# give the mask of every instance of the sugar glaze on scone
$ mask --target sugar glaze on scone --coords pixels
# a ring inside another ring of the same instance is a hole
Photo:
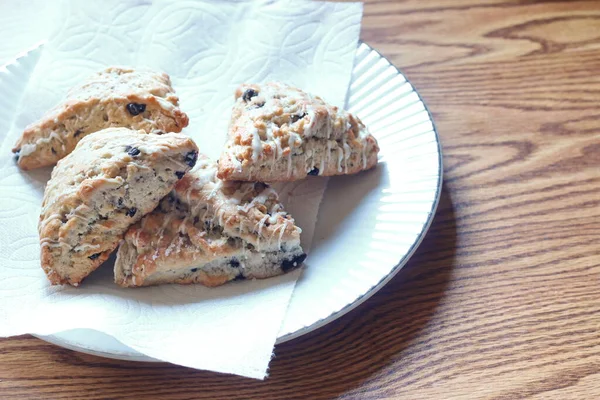
[[[273,189],[262,183],[224,182],[216,178],[216,164],[201,156],[196,168],[181,179],[171,193],[161,201],[160,206],[129,229],[118,251],[115,267],[115,282],[122,286],[145,286],[166,283],[199,283],[209,286],[217,286],[236,279],[266,278],[284,273],[299,266],[306,257],[300,245],[300,230],[278,200],[278,196]]]
[[[299,89],[280,83],[268,83],[263,85],[241,85],[236,92],[236,100],[229,129],[229,137],[219,161],[218,177],[225,180],[264,181],[289,181],[302,179],[309,175],[320,175],[325,176],[351,174],[374,167],[377,162],[378,146],[376,140],[357,117]]]
[[[145,134],[124,128],[110,128],[92,134],[82,139],[73,152],[59,162],[53,170],[45,191],[39,225],[41,248],[41,265],[53,285],[67,283],[76,286],[90,273],[106,260],[118,244],[127,229],[158,205],[161,200],[196,162],[198,149],[191,139],[179,133],[158,134]]]
[[[178,108],[178,98],[175,94],[168,75],[150,70],[115,67],[111,67],[90,77],[79,85],[71,89],[63,101],[47,113],[39,120],[26,128],[12,150],[17,156],[18,165],[25,170],[52,165],[71,152],[82,138],[90,133],[111,127],[126,127],[147,132],[157,131],[172,132],[179,132],[188,125],[188,116]]]

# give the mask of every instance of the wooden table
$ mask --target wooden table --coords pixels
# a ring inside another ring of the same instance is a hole
[[[428,236],[408,265],[377,295],[343,318],[305,337],[277,346],[270,377],[264,382],[162,364],[123,362],[89,356],[58,348],[29,336],[0,340],[0,399],[32,398],[149,399],[392,399],[589,399],[600,398],[600,1],[418,0],[407,1],[373,0],[366,3],[362,38],[396,63],[412,81],[432,111],[444,148],[445,182],[439,210]]]

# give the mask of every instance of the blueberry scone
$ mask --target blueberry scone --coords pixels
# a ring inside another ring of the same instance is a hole
[[[279,83],[269,83],[262,85],[241,85],[236,92],[236,100],[229,129],[229,136],[224,150],[220,158],[218,175],[222,180],[267,181],[289,181],[301,179],[309,175],[319,175],[326,176],[356,173],[376,166],[379,149],[376,140],[358,118],[347,112],[324,102],[320,97],[311,95],[298,89]]]
[[[52,165],[71,152],[82,138],[90,133],[111,127],[123,127],[150,132],[157,130],[167,132],[179,132],[188,125],[188,116],[178,108],[178,98],[175,94],[168,75],[149,70],[111,67],[90,77],[80,85],[70,90],[65,99],[40,119],[26,128],[12,150],[17,156],[18,165],[25,170]]]
[[[178,180],[196,164],[198,148],[191,139],[179,133],[155,134],[145,134],[125,128],[109,128],[89,135],[81,140],[72,153],[58,162],[45,189],[39,225],[41,248],[41,265],[53,285],[66,283],[76,286],[89,274],[105,261],[117,246],[127,229],[156,207],[161,199],[171,191]]]
[[[181,179],[170,194],[164,198],[155,210],[129,229],[118,251],[115,267],[115,280],[118,285],[129,287],[173,283],[185,284],[198,283],[208,286],[219,286],[231,280],[265,278],[282,274],[299,266],[306,256],[300,245],[300,230],[283,208],[275,191],[264,183],[236,182],[224,182],[216,178],[216,164],[201,156],[195,169]]]

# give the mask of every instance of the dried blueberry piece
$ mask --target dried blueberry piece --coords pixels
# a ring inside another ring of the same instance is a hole
[[[293,269],[299,266],[306,259],[307,255],[304,253],[300,255],[298,255],[288,260],[284,260],[281,265],[281,269],[285,272],[291,271]]]
[[[197,225],[200,219],[197,215],[196,218],[195,216],[193,220],[194,226],[196,223]]]
[[[197,272],[198,270],[198,268],[192,268],[190,271],[193,273]]]
[[[77,137],[83,133],[83,129],[77,129],[74,133],[73,137]]]
[[[117,204],[120,208],[123,204],[124,199],[121,196],[120,198],[118,198]]]
[[[129,209],[126,214],[127,216],[132,217],[136,214],[137,210],[137,208],[135,207],[133,207]]]
[[[20,156],[20,149],[16,150],[14,153],[14,157],[15,161],[19,161],[18,160]]]
[[[198,157],[198,152],[194,151],[189,151],[185,156],[185,161],[188,166],[193,167],[194,167],[197,161]]]
[[[126,107],[128,111],[131,115],[136,116],[144,112],[146,108],[146,104],[134,103],[128,103]]]
[[[314,176],[318,176],[319,174],[319,169],[315,167],[316,168],[313,168],[310,172],[309,170],[308,175]]]
[[[176,171],[175,174],[176,175],[178,179],[182,179],[185,174],[185,171]]]
[[[291,115],[291,122],[294,123],[295,123],[306,116],[308,114],[304,113],[301,115]]]
[[[262,108],[265,104],[265,102],[261,102],[263,103],[255,103],[257,109],[258,108]]]
[[[237,281],[241,281],[246,280],[246,277],[244,275],[240,274],[241,275],[238,275],[232,280]]]
[[[232,268],[238,268],[240,267],[240,263],[236,258],[232,258],[229,263]]]
[[[127,145],[126,147],[125,145],[125,150],[130,156],[134,157],[140,154],[141,152],[138,148]]]
[[[94,260],[98,258],[101,254],[102,253],[95,253],[88,257],[90,260]]]
[[[249,102],[252,98],[258,95],[258,92],[253,89],[250,88],[245,91],[243,95],[243,99],[245,102]]]
[[[53,148],[55,147],[51,147],[51,150],[52,154],[56,155],[57,153],[55,149]]]

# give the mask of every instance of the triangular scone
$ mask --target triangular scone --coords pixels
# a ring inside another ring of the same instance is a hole
[[[166,283],[199,283],[209,286],[218,286],[235,279],[266,278],[284,273],[300,265],[306,257],[300,245],[300,230],[290,215],[285,212],[274,190],[263,183],[225,182],[216,179],[216,164],[202,157],[195,168],[178,182],[174,190],[161,202],[159,207],[130,228],[118,250],[115,268],[115,282],[122,286],[145,286]]]
[[[23,169],[30,169],[52,165],[71,152],[82,138],[90,133],[111,127],[126,127],[147,132],[157,130],[167,132],[179,132],[188,125],[188,116],[178,108],[178,98],[175,94],[168,75],[148,70],[112,67],[92,76],[78,86],[71,89],[64,100],[36,122],[28,126],[12,150],[17,155],[18,165]]]
[[[82,139],[72,153],[60,161],[54,169],[45,190],[39,225],[41,248],[41,264],[49,279],[54,284],[68,283],[76,286],[89,274],[105,261],[118,244],[128,227],[141,219],[143,215],[153,210],[162,198],[170,192],[178,180],[196,164],[198,149],[191,139],[181,134],[145,134],[124,128],[110,128],[92,134]]]
[[[229,129],[229,137],[219,161],[218,177],[224,180],[265,181],[263,182],[299,180],[309,175],[320,175],[325,176],[351,174],[371,168],[376,165],[379,148],[375,139],[360,120],[351,114],[326,103],[318,96],[313,96],[298,89],[279,83],[269,83],[262,85],[241,85],[236,92],[236,100]]]

